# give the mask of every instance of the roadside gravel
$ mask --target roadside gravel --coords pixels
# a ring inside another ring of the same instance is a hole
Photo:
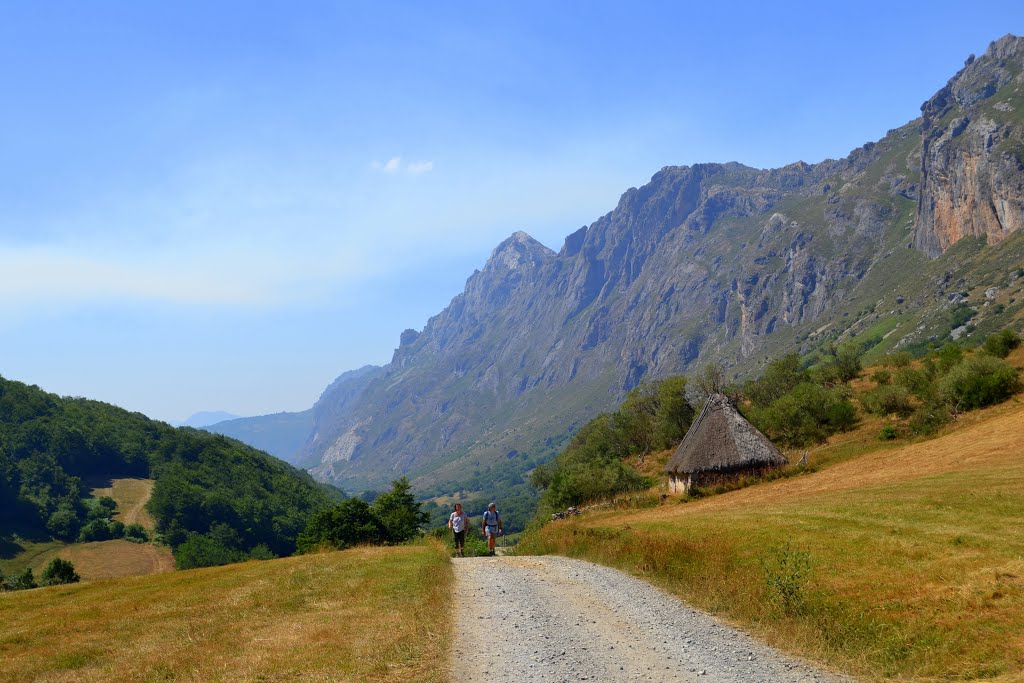
[[[481,682],[496,683],[592,681],[690,681],[702,683],[788,683],[792,682],[849,683],[847,679],[781,654],[646,583],[618,571],[583,561],[559,557],[505,557],[453,559],[456,578],[456,639],[452,648],[452,682]]]

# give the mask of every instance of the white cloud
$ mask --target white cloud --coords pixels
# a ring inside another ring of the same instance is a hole
[[[401,167],[401,157],[396,156],[385,162],[373,161],[371,164],[371,168],[387,173],[392,174],[397,173]]]
[[[427,173],[433,170],[433,161],[427,160],[410,162],[403,165],[400,155],[390,158],[387,162],[373,161],[370,166],[374,170],[390,174],[395,174],[403,170],[410,175],[419,175]]]
[[[406,169],[409,174],[416,175],[424,174],[433,170],[433,161],[418,161],[416,162],[412,162],[408,164]]]

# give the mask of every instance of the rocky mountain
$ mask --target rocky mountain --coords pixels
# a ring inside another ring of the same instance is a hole
[[[837,160],[765,170],[734,163],[662,168],[644,187],[628,189],[612,212],[570,234],[556,253],[519,231],[497,246],[482,269],[472,274],[462,292],[420,332],[406,330],[390,364],[335,382],[314,409],[316,426],[299,457],[317,476],[352,490],[385,485],[389,479],[406,473],[423,492],[518,490],[528,469],[551,456],[576,425],[615,403],[643,380],[689,371],[713,359],[738,377],[755,373],[770,356],[796,349],[813,355],[840,341],[853,340],[876,354],[963,334],[979,334],[1022,317],[1024,249],[1024,40],[1009,35],[992,44],[922,107],[922,116]]]

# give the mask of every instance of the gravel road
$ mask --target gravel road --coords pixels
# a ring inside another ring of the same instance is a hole
[[[614,570],[583,561],[559,557],[455,558],[456,590],[456,640],[452,649],[452,683],[484,682],[497,683],[591,681],[693,681],[703,683],[818,681],[824,683],[850,683],[848,679],[819,670],[803,662],[783,655],[644,582]]]

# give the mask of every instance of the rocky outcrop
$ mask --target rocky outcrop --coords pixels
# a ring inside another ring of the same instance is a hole
[[[922,188],[915,232],[915,246],[934,258],[964,237],[985,237],[990,245],[997,243],[1024,226],[1024,137],[1020,123],[1024,114],[1024,38],[1006,36],[991,44],[981,59],[970,58],[964,68],[941,90],[923,105],[921,131],[923,151],[921,157]]]

